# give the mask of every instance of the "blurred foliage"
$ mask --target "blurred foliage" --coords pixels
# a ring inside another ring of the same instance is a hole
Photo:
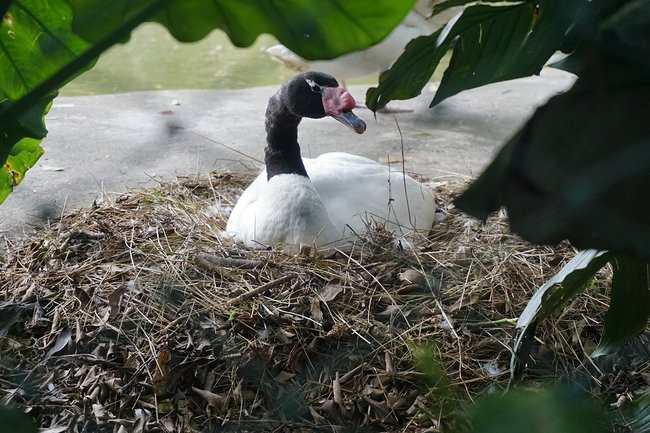
[[[32,421],[30,417],[18,409],[5,406],[0,406],[0,424],[3,432],[18,433],[37,433],[38,430]]]
[[[444,373],[437,348],[430,345],[414,346],[411,352],[415,368],[424,378],[424,382],[429,388],[429,400],[425,415],[438,421],[442,431],[452,431],[458,433],[498,433],[502,432],[519,433],[603,433],[611,431],[610,427],[617,421],[613,413],[605,411],[598,401],[575,387],[566,385],[545,385],[532,388],[516,387],[510,390],[501,391],[494,389],[473,401],[461,401],[453,396],[457,395],[454,387]],[[631,414],[639,411],[639,405],[627,411]]]
[[[591,400],[589,396],[570,387],[546,387],[538,390],[526,389],[517,389],[501,394],[494,394],[486,396],[476,402],[469,412],[472,425],[470,432],[475,433],[499,433],[503,432],[516,433],[604,433],[612,431],[608,428],[609,421],[600,407]]]

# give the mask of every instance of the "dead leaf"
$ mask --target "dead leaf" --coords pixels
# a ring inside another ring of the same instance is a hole
[[[320,300],[316,297],[312,297],[310,300],[310,307],[311,317],[312,319],[320,324],[323,320],[323,315],[322,311],[320,307]]]
[[[333,392],[334,400],[338,406],[341,414],[344,418],[346,415],[346,410],[343,398],[343,394],[342,394],[338,370],[334,379],[332,383],[332,388]]]
[[[66,426],[59,426],[57,427],[52,427],[45,429],[39,430],[39,433],[60,433],[66,431],[68,427]]]
[[[327,423],[327,421],[324,417],[317,413],[315,409],[311,406],[310,405],[309,409],[315,424],[318,425],[323,425]]]
[[[124,287],[122,286],[116,289],[108,295],[108,300],[110,308],[110,312],[109,317],[114,318],[117,314],[119,312],[119,308],[120,302],[124,293]]]
[[[156,365],[156,370],[152,382],[152,384],[156,393],[160,394],[166,391],[166,379],[169,374],[169,368],[168,363],[171,358],[171,354],[168,350],[164,349],[158,353]]]
[[[285,371],[282,371],[277,375],[274,378],[277,383],[283,383],[293,378],[295,375],[294,373],[290,373]]]
[[[409,284],[416,284],[422,287],[422,286],[426,284],[426,280],[425,275],[421,272],[417,270],[413,269],[408,269],[398,274],[398,280],[402,282],[402,285]]]
[[[382,402],[376,401],[362,394],[362,398],[367,402],[375,409],[379,411],[382,416],[384,416],[391,412],[390,411],[390,410],[385,402]]]
[[[138,417],[133,427],[130,432],[131,433],[143,433],[147,418],[145,415]]]
[[[340,412],[338,406],[334,400],[328,399],[322,404],[320,408],[321,412],[325,415],[325,417],[331,424],[336,425],[344,425],[344,421]]]
[[[65,327],[59,334],[56,339],[54,344],[48,351],[45,356],[46,359],[63,349],[71,340],[71,332],[69,328]]]
[[[455,312],[461,309],[461,308],[476,304],[480,301],[480,296],[478,295],[472,295],[469,299],[461,298],[456,301],[453,305],[449,307],[447,311],[451,313]]]
[[[389,351],[387,351],[386,350],[384,359],[385,361],[385,369],[388,374],[392,377],[395,377],[396,373],[396,371],[393,365],[392,361],[392,357]]]
[[[321,300],[328,302],[332,301],[345,289],[340,283],[336,282],[336,283],[331,281],[322,288],[319,293]]]
[[[219,395],[210,391],[204,390],[194,387],[190,388],[197,394],[205,400],[208,405],[217,408],[221,410],[224,409],[226,399],[220,395]]]
[[[646,384],[646,385],[650,385],[650,373],[648,372],[642,372],[641,375],[643,379]]]

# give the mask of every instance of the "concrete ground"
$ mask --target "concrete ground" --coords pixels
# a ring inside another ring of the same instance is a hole
[[[265,145],[264,116],[267,100],[278,87],[262,87],[240,90],[170,90],[108,95],[57,98],[45,121],[50,133],[42,143],[46,153],[0,208],[0,235],[16,238],[29,233],[65,212],[91,204],[98,195],[154,185],[157,180],[217,170],[258,170]],[[506,139],[519,128],[540,104],[570,86],[575,77],[562,71],[546,68],[541,75],[487,86],[464,92],[445,101],[433,109],[427,108],[434,94],[427,88],[419,98],[391,103],[391,108],[413,110],[396,114],[378,114],[375,119],[369,110],[360,107],[354,111],[369,124],[366,133],[358,136],[332,119],[302,121],[299,134],[304,156],[316,156],[327,151],[344,151],[369,157],[384,162],[400,162],[402,139],[407,170],[432,178],[477,176]],[[353,85],[350,90],[358,101],[363,101],[366,87]]]

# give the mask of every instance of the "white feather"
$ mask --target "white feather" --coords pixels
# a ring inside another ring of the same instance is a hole
[[[367,158],[338,152],[321,155],[315,159],[303,159],[309,178],[294,174],[275,175],[268,182],[265,169],[245,191],[234,208],[225,230],[236,239],[249,246],[314,244],[324,250],[347,245],[366,231],[367,221],[374,220],[387,223],[386,227],[397,234],[411,239],[418,234],[426,234],[431,227],[435,217],[434,198],[430,190],[410,177]]]

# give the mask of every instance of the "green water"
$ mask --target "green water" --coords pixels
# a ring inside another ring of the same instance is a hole
[[[114,46],[102,55],[94,68],[77,78],[62,89],[61,94],[72,96],[174,88],[227,88],[232,89],[274,84],[282,82],[292,75],[290,71],[270,59],[263,49],[276,43],[272,36],[262,35],[253,46],[243,49],[234,47],[222,31],[214,31],[207,37],[195,43],[182,43],[175,40],[163,26],[153,23],[146,23],[136,29],[128,43]]]
[[[261,35],[250,48],[236,48],[221,30],[214,30],[209,36],[195,43],[182,43],[175,40],[162,25],[151,23],[145,23],[136,29],[127,43],[114,46],[102,55],[95,66],[64,87],[60,94],[70,96],[117,93],[144,90],[191,88],[214,89],[235,89],[284,83],[294,72],[272,60],[263,50],[277,42],[271,35]],[[366,77],[349,80],[347,84],[376,84],[378,73]],[[438,81],[449,59],[446,55],[432,79]]]
[[[101,56],[95,67],[74,80],[62,89],[61,94],[70,96],[114,93],[144,90],[186,88],[232,89],[278,84],[287,80],[294,73],[271,59],[263,50],[268,47],[277,43],[273,36],[261,35],[251,47],[245,49],[234,47],[225,34],[219,30],[215,30],[207,37],[195,43],[182,43],[175,40],[163,26],[153,23],[146,23],[136,29],[128,43],[114,46]],[[354,81],[372,83],[376,76]]]

